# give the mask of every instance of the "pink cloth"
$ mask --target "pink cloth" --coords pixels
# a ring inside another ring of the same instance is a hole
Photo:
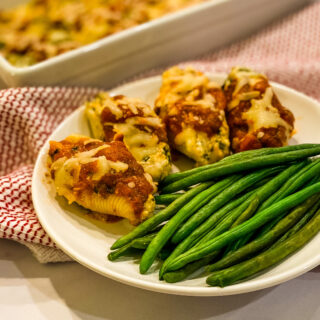
[[[54,243],[46,234],[39,222],[33,208],[31,197],[31,183],[33,164],[39,150],[48,136],[60,122],[86,99],[92,97],[97,91],[93,89],[65,88],[25,88],[21,89],[9,89],[0,91],[0,237],[12,239],[27,244],[40,262],[61,261],[66,261],[70,259],[56,248]],[[315,3],[246,39],[204,56],[198,60],[180,64],[185,65],[191,64],[197,69],[207,72],[213,71],[228,72],[233,65],[243,65],[265,73],[272,80],[294,88],[320,100],[320,3]],[[159,73],[160,69],[148,73],[148,75]]]

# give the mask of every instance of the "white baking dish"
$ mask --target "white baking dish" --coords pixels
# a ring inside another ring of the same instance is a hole
[[[219,47],[246,35],[278,17],[304,4],[309,0],[212,0],[179,11],[130,29],[115,34],[90,44],[52,58],[29,67],[19,68],[10,65],[4,58],[0,57],[0,76],[4,87],[42,85],[87,85],[107,88],[137,73],[153,67],[169,64],[193,57]],[[9,7],[19,1],[1,0],[0,8]]]

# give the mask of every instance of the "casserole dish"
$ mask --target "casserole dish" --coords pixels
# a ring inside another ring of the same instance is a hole
[[[183,9],[154,20],[120,32],[89,44],[67,52],[31,66],[20,68],[15,67],[8,63],[4,58],[0,56],[0,69],[1,87],[7,87],[49,85],[89,85],[107,88],[135,74],[151,68],[181,61],[212,50],[243,37],[289,11],[297,8],[309,0],[241,0],[211,0],[206,2]],[[18,1],[3,0],[0,8],[8,8],[16,5]]]

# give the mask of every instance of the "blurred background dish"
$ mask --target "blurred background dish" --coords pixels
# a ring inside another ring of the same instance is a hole
[[[8,57],[11,63],[4,58],[0,56],[0,74],[2,82],[1,87],[63,84],[68,85],[88,85],[104,87],[109,87],[133,75],[153,67],[158,67],[190,58],[229,43],[247,35],[280,16],[303,5],[309,0],[284,0],[280,1],[272,0],[213,0],[195,4],[202,1],[191,0],[188,4],[193,4],[189,7],[172,13],[186,4],[175,5],[171,8],[167,8],[143,17],[136,17],[124,24],[120,24],[113,31],[99,30],[95,24],[89,28],[90,32],[83,38],[81,33],[76,38],[68,39],[59,50],[54,46],[50,46],[49,54],[38,58],[34,57],[28,53],[24,57],[21,53]],[[27,1],[18,1],[2,0],[1,9],[9,8]],[[55,33],[49,37],[71,37],[68,33]],[[22,42],[17,39],[13,42],[23,46]],[[23,68],[12,65],[29,65]],[[102,28],[108,25],[98,24]],[[101,38],[110,33],[109,37]],[[172,12],[163,16],[166,12]],[[94,6],[93,1],[89,4]]]

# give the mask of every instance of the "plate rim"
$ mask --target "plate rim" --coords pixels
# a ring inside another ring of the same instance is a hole
[[[41,225],[57,246],[60,249],[76,261],[93,271],[116,281],[139,288],[151,291],[176,295],[195,296],[220,296],[240,294],[260,290],[277,285],[306,273],[320,264],[320,252],[311,259],[292,268],[287,271],[280,272],[280,274],[270,275],[265,279],[252,279],[249,283],[246,281],[230,286],[224,288],[214,287],[186,286],[160,282],[156,283],[122,274],[111,270],[106,271],[100,266],[94,262],[88,260],[85,256],[77,254],[76,250],[62,239],[56,236],[55,232],[46,222],[45,215],[42,215],[36,195],[37,186],[43,182],[37,181],[37,173],[41,167],[42,158],[47,151],[48,143],[57,132],[77,113],[83,111],[84,106],[80,106],[69,115],[54,129],[41,148],[37,157],[34,168],[32,178],[32,199],[36,214],[39,220]],[[109,90],[111,94],[117,94],[117,91],[124,90],[128,87],[159,80],[162,77],[160,75],[133,81]],[[320,112],[320,103],[316,100],[297,90],[275,82],[269,81],[276,88],[288,91],[292,94],[297,95],[315,104]],[[211,78],[225,77],[226,73],[217,73],[211,72],[205,74]],[[314,237],[310,242],[315,239]]]

